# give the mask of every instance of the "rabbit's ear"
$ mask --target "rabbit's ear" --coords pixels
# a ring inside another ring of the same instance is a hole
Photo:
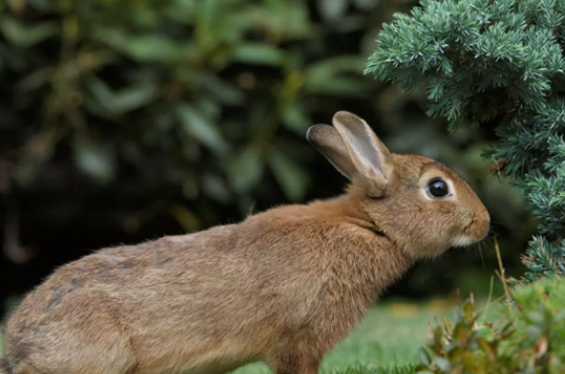
[[[367,123],[359,117],[349,112],[341,111],[335,114],[333,118],[333,124],[340,135],[350,155],[351,163],[355,165],[358,177],[363,183],[366,189],[366,193],[372,196],[377,197],[382,196],[391,180],[393,169],[393,163],[391,153],[388,149],[378,138]]]
[[[309,128],[306,134],[307,139],[319,152],[323,154],[338,171],[349,179],[353,179],[356,173],[355,165],[352,163],[348,150],[339,134],[335,128],[331,126],[323,124],[317,124]]]

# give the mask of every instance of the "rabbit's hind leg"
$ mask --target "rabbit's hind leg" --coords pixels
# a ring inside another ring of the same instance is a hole
[[[24,319],[13,321],[7,330],[6,339],[7,355],[11,365],[12,374],[123,374],[130,373],[137,363],[136,355],[132,346],[129,332],[124,327],[113,303],[102,294],[94,292],[70,295],[60,308],[53,311],[46,311],[30,322]]]
[[[317,358],[306,352],[302,352],[300,353],[283,354],[278,356],[273,360],[269,364],[275,374],[317,374],[321,363],[321,358]]]
[[[5,374],[59,374],[74,373],[72,374],[79,373],[86,373],[82,371],[72,372],[64,371],[55,370],[57,371],[49,371],[39,370],[29,362],[23,362],[12,371],[6,371]],[[0,374],[4,374],[4,372],[0,370]],[[99,371],[94,371],[95,373],[99,373]]]
[[[0,374],[79,374],[133,374],[135,372],[123,367],[113,367],[107,363],[89,365],[82,362],[78,365],[71,363],[68,366],[67,363],[55,363],[51,360],[47,360],[44,362],[36,362],[31,360],[23,359],[9,371],[5,372],[0,370]]]
[[[0,374],[10,374],[12,373],[11,368],[7,360],[0,358]]]
[[[34,367],[34,366],[27,362],[22,362],[15,368],[11,371],[8,373],[13,374],[47,374],[42,372],[41,372]]]
[[[60,360],[56,357],[45,357],[42,359],[24,359],[20,361],[11,368],[0,367],[0,374],[94,374],[135,374],[134,366],[128,363],[124,363],[123,360],[107,360],[103,355],[96,361],[75,355],[75,351],[71,349],[67,359]]]

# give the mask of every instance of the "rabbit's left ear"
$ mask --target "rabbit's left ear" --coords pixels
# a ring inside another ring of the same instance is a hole
[[[346,177],[351,180],[356,176],[356,167],[351,161],[348,150],[338,132],[334,127],[323,124],[318,124],[309,128],[306,135],[307,140],[321,153],[322,153],[339,172]]]
[[[359,117],[349,112],[341,111],[334,115],[332,123],[340,135],[348,151],[351,162],[355,166],[356,172],[356,176],[362,183],[368,195],[375,197],[382,197],[391,181],[393,170],[393,164],[391,152],[388,149],[378,138],[367,123]]]

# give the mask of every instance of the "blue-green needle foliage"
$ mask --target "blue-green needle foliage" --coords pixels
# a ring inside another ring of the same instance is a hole
[[[563,51],[565,44],[565,0],[448,0],[442,1],[424,0],[409,14],[396,14],[392,22],[385,25],[379,36],[377,49],[369,59],[366,70],[380,80],[398,84],[407,90],[425,89],[430,100],[429,115],[446,117],[454,128],[463,123],[480,123],[495,126],[500,141],[497,148],[484,155],[504,165],[498,172],[513,176],[517,186],[521,189],[532,211],[540,219],[539,235],[531,240],[525,261],[529,268],[527,278],[533,280],[543,276],[565,276],[565,245],[561,237],[565,232],[565,70]]]

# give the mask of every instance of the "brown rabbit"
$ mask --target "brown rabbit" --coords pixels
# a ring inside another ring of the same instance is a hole
[[[6,360],[0,364],[2,374],[90,374],[225,373],[250,362],[264,361],[278,374],[316,374],[324,356],[359,323],[378,295],[405,272],[418,259],[438,255],[452,246],[468,245],[483,239],[489,230],[489,214],[479,199],[467,184],[450,169],[426,157],[391,153],[375,135],[365,121],[350,113],[338,112],[333,119],[334,126],[316,125],[308,129],[307,138],[351,182],[344,196],[305,205],[282,206],[247,217],[242,223],[220,226],[192,234],[168,237],[137,245],[104,249],[61,267],[24,299],[8,321],[5,334]]]

